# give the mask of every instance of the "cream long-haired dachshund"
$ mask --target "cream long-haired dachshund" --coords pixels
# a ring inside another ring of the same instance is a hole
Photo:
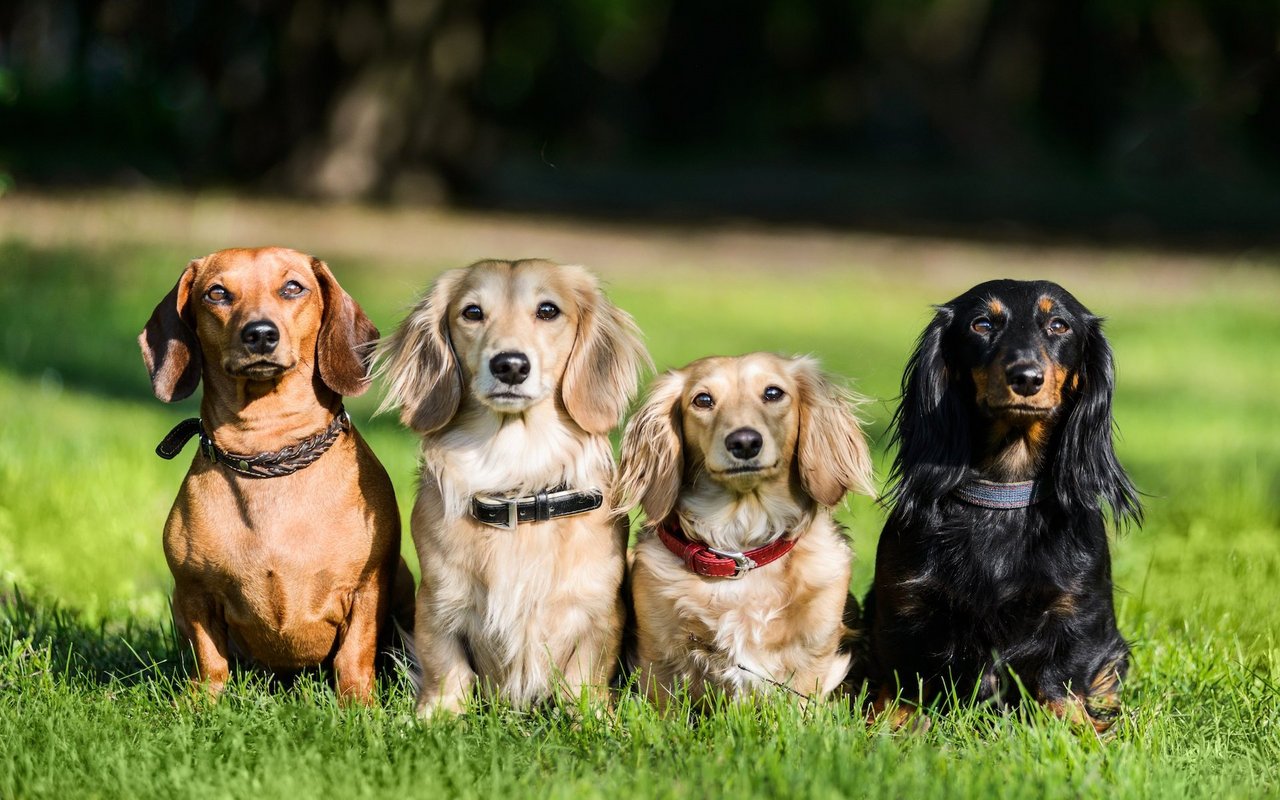
[[[422,669],[418,714],[460,710],[475,691],[522,705],[552,698],[605,697],[617,664],[626,610],[621,595],[629,526],[614,504],[615,465],[609,437],[636,392],[639,372],[651,363],[632,319],[606,299],[594,277],[583,268],[535,260],[482,262],[441,275],[379,352],[381,370],[390,380],[384,408],[399,407],[404,423],[422,434],[422,472],[411,527],[423,574],[416,606],[415,650]]]
[[[732,697],[779,689],[808,697],[823,696],[840,684],[849,668],[846,604],[855,609],[849,594],[851,551],[830,510],[850,491],[874,493],[868,447],[853,411],[855,397],[823,375],[813,359],[759,354],[702,359],[658,378],[643,408],[628,423],[623,442],[620,489],[644,510],[648,521],[635,548],[631,579],[637,635],[637,685],[662,708],[681,687],[696,705],[714,691]]]

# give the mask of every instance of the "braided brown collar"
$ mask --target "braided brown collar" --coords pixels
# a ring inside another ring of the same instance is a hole
[[[298,472],[318,460],[330,447],[342,432],[350,430],[351,422],[345,408],[340,407],[333,421],[323,430],[305,440],[279,450],[251,455],[231,453],[219,449],[204,429],[202,421],[198,418],[185,419],[173,428],[156,447],[156,454],[165,459],[174,459],[193,436],[200,435],[199,451],[212,461],[238,474],[253,478],[267,478],[284,476]]]

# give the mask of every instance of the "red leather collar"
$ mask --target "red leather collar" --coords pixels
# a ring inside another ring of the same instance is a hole
[[[795,546],[795,539],[780,538],[769,544],[741,553],[732,553],[714,550],[706,545],[689,540],[683,533],[678,521],[671,519],[658,526],[657,531],[659,538],[668,549],[683,560],[689,570],[701,576],[723,578],[740,578],[751,570],[764,566],[785,556]]]

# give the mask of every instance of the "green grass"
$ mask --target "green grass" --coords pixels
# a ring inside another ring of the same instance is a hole
[[[192,252],[163,242],[51,244],[12,229],[0,243],[0,582],[0,606],[0,797],[125,796],[504,796],[753,796],[1254,797],[1280,793],[1280,507],[1280,375],[1274,368],[1280,333],[1280,280],[1263,269],[1229,269],[1225,258],[1183,258],[1173,281],[1149,257],[1061,252],[1016,270],[1058,279],[1107,317],[1120,370],[1116,412],[1123,434],[1119,452],[1147,497],[1148,523],[1114,541],[1120,624],[1135,648],[1120,732],[1105,743],[1038,715],[1024,720],[971,709],[941,719],[924,735],[891,734],[824,704],[804,708],[790,700],[721,710],[696,725],[661,718],[632,698],[601,718],[487,708],[463,719],[416,723],[404,682],[385,685],[377,709],[339,710],[322,678],[307,675],[285,689],[241,673],[220,705],[196,706],[185,691],[186,664],[167,620],[168,575],[159,545],[162,523],[186,466],[151,454],[157,440],[195,406],[166,407],[151,397],[133,337]],[[929,253],[961,253],[960,264],[934,270],[914,262],[912,246],[789,274],[760,254],[726,252],[719,266],[699,270],[700,244],[682,250],[667,243],[662,263],[610,272],[612,296],[640,321],[660,368],[714,352],[812,352],[874,400],[865,409],[883,467],[883,436],[903,362],[933,303],[1009,268],[1009,253],[999,248],[932,243]],[[418,288],[451,263],[425,257],[416,266],[357,256],[330,263],[385,332]],[[417,444],[391,417],[369,419],[376,396],[351,402],[354,416],[395,479],[403,510],[411,505]],[[854,591],[866,590],[883,510],[859,498],[843,514],[856,542]],[[1088,265],[1107,261],[1117,278]],[[740,272],[722,265],[741,256]]]

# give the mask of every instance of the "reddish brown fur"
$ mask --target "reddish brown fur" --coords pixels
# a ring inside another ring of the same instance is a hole
[[[1062,402],[1062,391],[1069,380],[1067,370],[1043,356],[1046,366],[1044,377],[1044,386],[1038,394],[1031,398],[1017,397],[1009,386],[1005,374],[1005,368],[999,361],[993,361],[984,367],[973,368],[970,372],[974,382],[976,399],[979,407],[998,408],[1003,405],[1014,403],[1024,407],[1037,407],[1047,411],[1055,410]]]
[[[1067,593],[1063,593],[1057,599],[1053,601],[1049,608],[1049,613],[1063,617],[1071,617],[1077,612],[1077,601],[1074,595]]]
[[[1081,698],[1073,693],[1065,697],[1042,701],[1042,706],[1052,714],[1075,725],[1080,725],[1093,722],[1090,717]]]
[[[971,370],[975,391],[975,401],[979,406],[995,410],[987,434],[987,455],[982,463],[983,468],[1000,480],[1023,480],[1033,475],[1041,466],[1055,423],[1053,415],[1029,420],[1022,416],[1007,417],[998,409],[1009,403],[1043,408],[1048,414],[1062,405],[1064,389],[1068,381],[1066,370],[1041,351],[1042,361],[1046,364],[1043,390],[1033,398],[1017,398],[1009,385],[1002,366],[998,361]]]
[[[231,660],[244,659],[272,670],[290,671],[325,664],[333,666],[340,700],[366,702],[372,699],[375,653],[395,608],[411,621],[412,579],[399,555],[399,517],[392,485],[373,452],[353,428],[312,465],[288,476],[266,479],[245,478],[196,453],[166,523],[163,548],[175,581],[173,608],[176,626],[196,652],[199,682],[215,697],[227,682]],[[343,394],[360,394],[367,386],[366,358],[359,352],[376,338],[378,332],[321,262],[289,249],[225,250],[189,263],[174,290],[160,303],[139,339],[157,397],[168,402],[191,394],[203,373],[202,421],[221,450],[244,453],[274,451],[314,435],[328,425],[341,406]],[[251,377],[244,371],[251,359],[237,343],[245,322],[269,318],[280,329],[279,374]],[[216,306],[201,299],[214,281],[231,291],[236,302]],[[280,297],[279,286],[291,278],[308,290],[306,297],[291,300]]]
[[[868,708],[866,721],[869,726],[881,719],[886,719],[889,729],[897,732],[905,729],[914,733],[923,733],[931,727],[929,717],[914,704],[901,698],[895,698],[889,686],[882,686]]]
[[[1117,664],[1109,664],[1096,674],[1090,687],[1085,704],[1089,719],[1096,731],[1101,734],[1107,732],[1115,722],[1119,714],[1121,705],[1120,695],[1121,691],[1121,676]]]

